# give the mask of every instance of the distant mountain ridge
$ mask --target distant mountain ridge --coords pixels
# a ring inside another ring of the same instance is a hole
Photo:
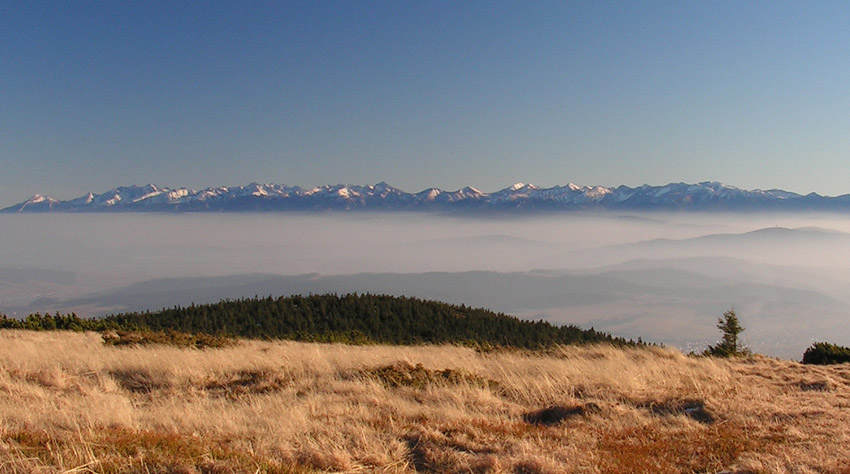
[[[1,210],[0,212],[177,212],[302,211],[351,211],[355,210],[465,212],[591,210],[693,210],[716,211],[758,210],[801,210],[850,211],[850,194],[832,197],[812,193],[805,195],[779,190],[747,190],[715,182],[704,182],[696,184],[674,183],[662,186],[645,185],[637,187],[620,186],[615,188],[570,184],[545,188],[519,183],[489,194],[469,186],[452,192],[432,187],[416,193],[409,193],[382,182],[375,185],[327,185],[307,189],[296,186],[252,183],[246,186],[208,188],[201,190],[162,187],[152,184],[141,186],[121,186],[100,194],[89,193],[78,198],[64,201],[37,194],[28,200]]]

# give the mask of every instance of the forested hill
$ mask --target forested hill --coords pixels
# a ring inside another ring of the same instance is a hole
[[[88,329],[167,330],[251,338],[360,343],[409,344],[432,343],[450,343],[528,348],[538,348],[556,344],[574,344],[602,342],[631,346],[633,342],[591,329],[584,330],[574,326],[556,326],[544,321],[528,321],[482,309],[405,297],[365,294],[319,295],[225,300],[218,303],[166,309],[154,312],[128,313],[109,316],[100,320],[65,319],[54,321],[52,316],[31,317],[22,322],[3,318],[1,326],[20,325],[30,321],[32,326],[62,326],[74,324],[78,328]]]

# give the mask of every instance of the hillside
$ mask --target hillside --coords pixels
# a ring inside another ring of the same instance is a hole
[[[562,347],[544,352],[479,352],[458,346],[358,346],[277,341],[244,341],[233,347],[203,351],[161,346],[119,348],[103,345],[99,334],[2,330],[0,336],[0,473],[45,472],[156,473],[425,472],[525,473],[644,473],[721,472],[751,473],[848,472],[850,455],[850,366],[815,367],[758,357],[749,361],[690,358],[667,348]]]

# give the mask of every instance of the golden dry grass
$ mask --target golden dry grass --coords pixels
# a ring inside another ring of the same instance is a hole
[[[759,357],[730,361],[686,357],[674,350],[597,347],[566,347],[546,353],[479,353],[462,347],[357,347],[338,345],[246,341],[234,347],[200,351],[162,346],[117,348],[103,345],[99,335],[53,332],[0,331],[0,473],[106,473],[353,472],[666,473],[723,471],[765,473],[850,472],[850,366],[814,367]]]

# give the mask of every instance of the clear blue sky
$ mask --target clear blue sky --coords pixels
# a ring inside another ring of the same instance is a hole
[[[520,181],[546,186],[568,183],[611,185],[715,180],[746,188],[779,188],[832,195],[850,193],[850,5],[846,2],[718,1],[622,2],[360,1],[328,2],[30,1],[0,0],[0,205],[10,205],[39,192],[64,199],[129,184],[200,187],[267,182],[307,186],[342,183],[371,184],[382,180],[412,192],[433,186],[452,190],[469,184],[489,192]]]

